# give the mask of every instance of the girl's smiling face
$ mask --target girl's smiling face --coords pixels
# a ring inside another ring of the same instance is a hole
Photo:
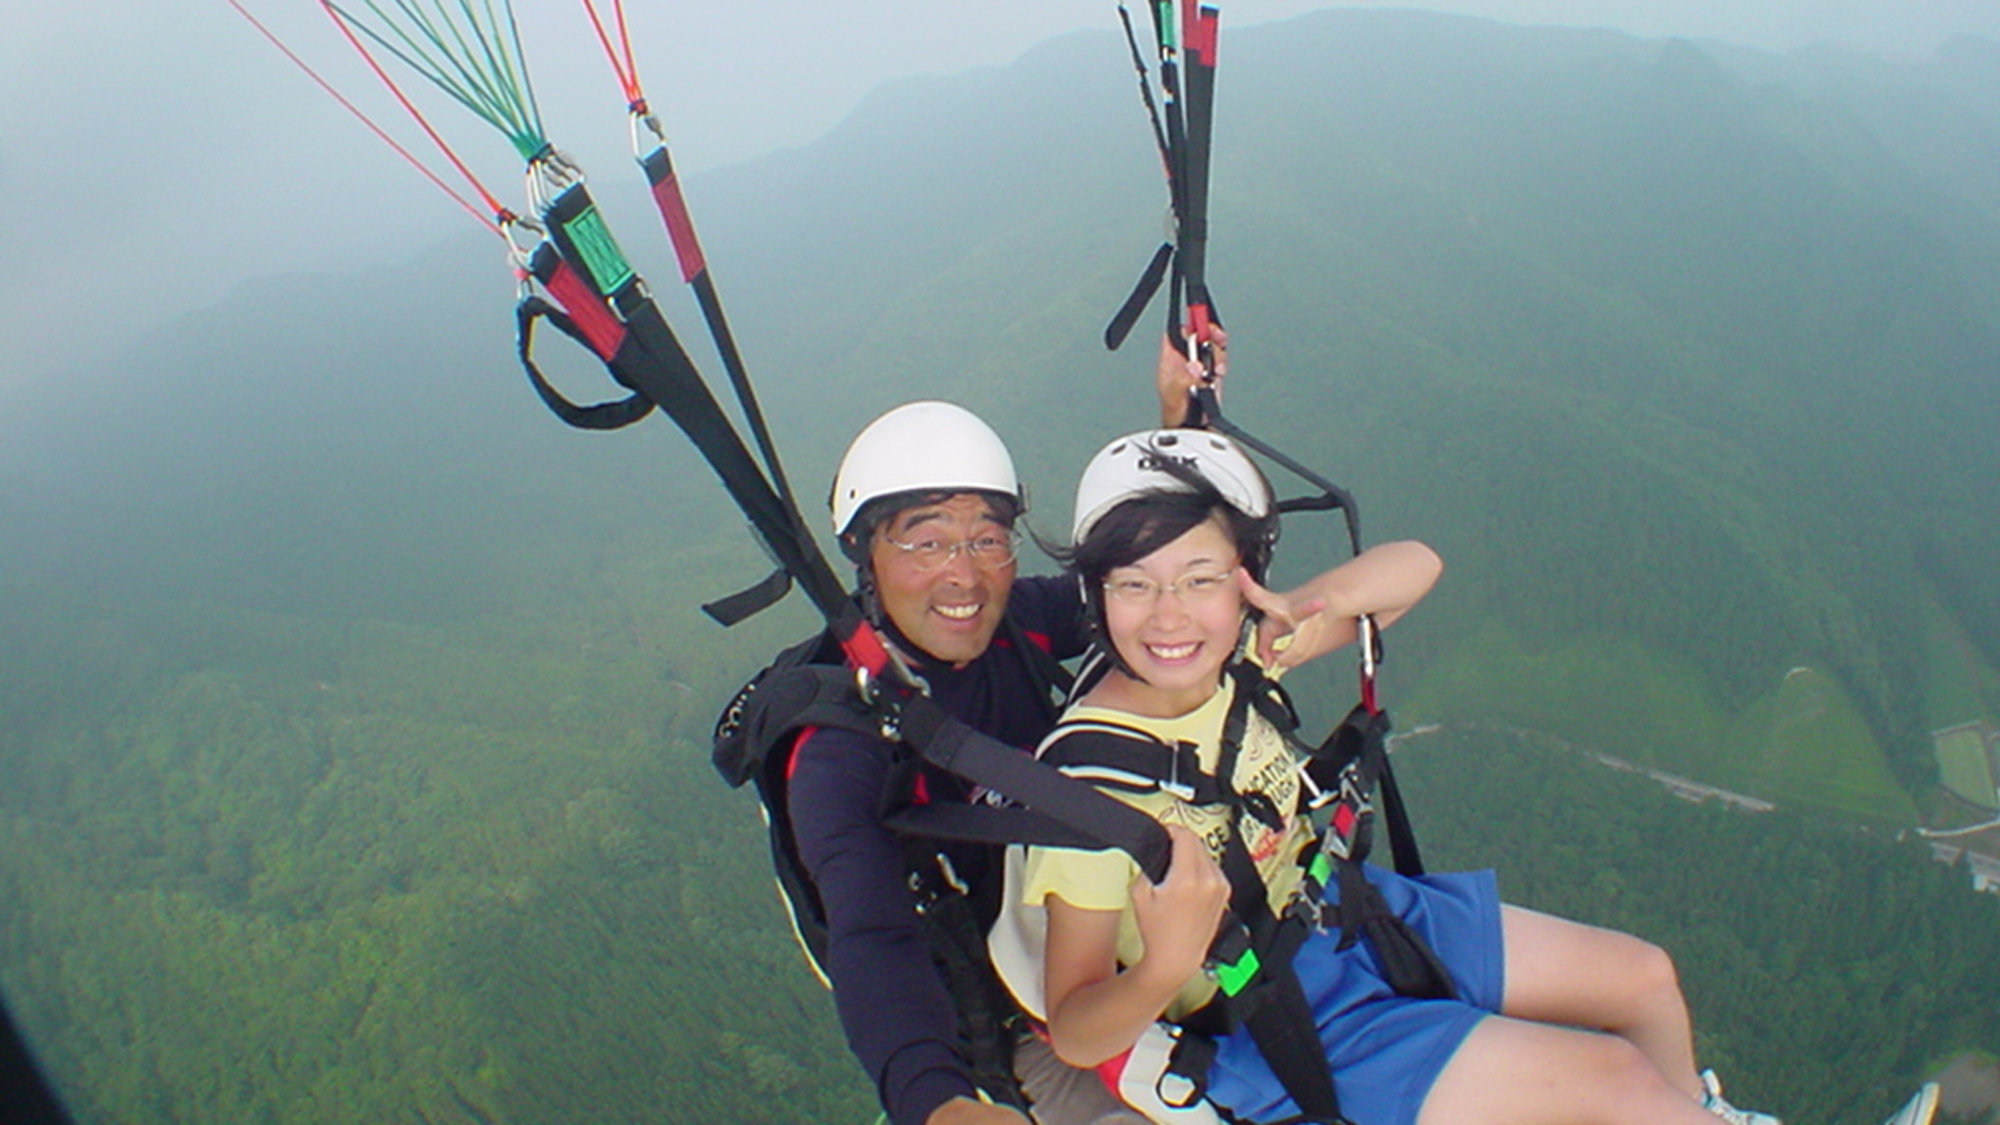
[[[1120,703],[1139,713],[1163,717],[1182,715],[1205,703],[1216,691],[1224,663],[1232,656],[1239,641],[1244,609],[1237,573],[1241,559],[1222,519],[1213,516],[1131,565],[1113,568],[1104,579],[1104,618],[1106,633],[1121,658],[1138,678],[1125,678]]]

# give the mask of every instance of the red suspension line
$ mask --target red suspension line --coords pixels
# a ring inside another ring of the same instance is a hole
[[[495,205],[490,212],[484,212],[460,194],[348,99],[291,49],[237,0],[228,0],[231,6],[296,66],[375,135],[462,208],[493,233],[504,235],[494,218],[504,211]]]
[[[581,1],[610,63],[619,80],[629,105],[635,112],[644,113],[646,109],[645,98],[638,79],[623,0],[612,0],[619,43],[614,45],[593,0]]]

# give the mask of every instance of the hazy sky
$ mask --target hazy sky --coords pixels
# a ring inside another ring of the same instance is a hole
[[[13,261],[0,285],[0,402],[10,387],[113,355],[175,316],[223,300],[232,286],[270,272],[338,269],[390,261],[473,225],[266,44],[223,0],[96,0],[81,4],[14,4],[0,46],[0,232]],[[840,120],[868,89],[889,78],[1006,63],[1037,42],[1078,28],[1116,29],[1114,0],[868,0],[836,5],[820,0],[628,0],[641,73],[686,172],[806,142]],[[1906,54],[1926,54],[1951,35],[1967,31],[2000,39],[2000,2],[1970,0],[1441,0],[1369,7],[1426,7],[1522,22],[1616,27],[1641,35],[1692,35],[1781,51],[1821,41]],[[516,0],[551,136],[578,152],[600,181],[627,175],[619,93],[575,0]],[[310,0],[245,0],[302,54],[398,131],[405,127]],[[468,119],[444,115],[453,137],[511,197],[518,194],[505,145]],[[1224,31],[1332,5],[1312,0],[1224,0]]]

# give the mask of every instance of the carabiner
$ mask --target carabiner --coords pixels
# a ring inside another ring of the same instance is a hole
[[[628,127],[633,158],[642,163],[652,149],[662,149],[666,147],[666,137],[657,117],[651,113],[641,103],[634,106],[628,117]],[[652,134],[653,142],[651,150],[644,147],[641,132],[642,124]]]

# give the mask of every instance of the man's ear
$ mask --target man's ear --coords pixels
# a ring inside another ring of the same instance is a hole
[[[851,530],[839,536],[837,540],[844,555],[856,565],[865,567],[868,557],[868,547],[857,532]],[[872,529],[869,537],[872,538]]]

